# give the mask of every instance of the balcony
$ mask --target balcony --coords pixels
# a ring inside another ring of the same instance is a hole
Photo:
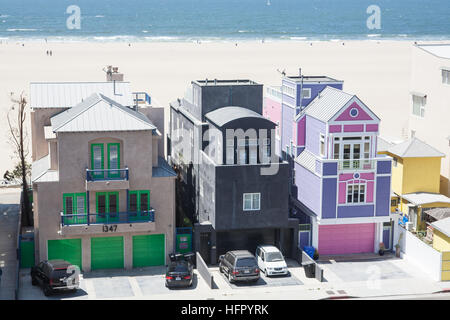
[[[338,170],[341,171],[345,171],[347,170],[351,171],[356,170],[374,170],[376,167],[376,160],[374,159],[347,159],[345,160],[337,160],[338,166]]]
[[[89,234],[107,232],[125,232],[150,231],[154,231],[155,227],[155,211],[153,208],[148,211],[130,212],[104,213],[74,214],[69,215],[62,212],[60,213],[61,219],[61,233],[66,235],[69,234]]]
[[[129,168],[124,168],[122,169],[86,169],[86,190],[90,191],[113,190],[129,189]]]

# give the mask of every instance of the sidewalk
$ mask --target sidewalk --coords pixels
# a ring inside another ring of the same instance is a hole
[[[19,214],[20,192],[20,188],[0,189],[0,266],[3,272],[0,285],[0,300],[13,300],[14,298],[16,275],[16,263],[17,265],[16,255],[17,227]]]

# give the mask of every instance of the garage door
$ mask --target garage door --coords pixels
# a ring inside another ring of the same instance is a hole
[[[65,260],[77,266],[81,269],[82,263],[81,239],[64,239],[62,240],[48,240],[48,260],[61,259]]]
[[[319,226],[319,254],[325,255],[361,253],[374,252],[375,224],[370,223],[368,224],[354,224],[332,225]]]
[[[133,236],[133,267],[159,266],[165,264],[165,238],[164,234],[159,234],[155,235],[145,235]]]
[[[103,269],[124,268],[124,248],[123,237],[98,237],[96,238],[91,238],[91,269],[94,270],[99,269]]]

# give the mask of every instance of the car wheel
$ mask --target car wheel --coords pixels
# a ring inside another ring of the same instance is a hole
[[[269,276],[267,274],[267,269],[263,269],[263,272],[265,276]]]
[[[43,289],[45,297],[46,296],[50,296],[52,293],[52,292],[51,288],[47,285],[45,285]]]
[[[33,286],[39,285],[38,284],[38,283],[36,279],[34,278],[36,277],[32,277],[31,282]]]

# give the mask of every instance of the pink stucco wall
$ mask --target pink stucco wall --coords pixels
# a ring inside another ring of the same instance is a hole
[[[319,241],[318,250],[320,255],[347,254],[358,253],[373,252],[374,250],[375,224],[371,223],[366,223],[364,224],[351,224],[325,225],[319,226]]]
[[[281,131],[281,125],[282,127],[281,120],[281,104],[278,102],[267,97],[264,97],[265,100],[263,112],[263,116],[269,119],[273,122],[275,123],[279,123],[280,127],[280,133]]]

